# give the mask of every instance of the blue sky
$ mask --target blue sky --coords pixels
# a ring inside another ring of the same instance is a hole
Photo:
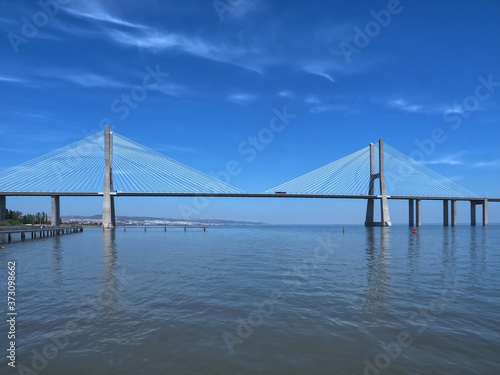
[[[380,139],[481,196],[500,197],[500,1],[226,1],[130,1],[64,0],[20,1],[0,0],[0,155],[0,171],[97,132],[107,123],[114,131],[205,173],[225,171],[229,161],[236,161],[241,170],[229,183],[248,192],[261,192],[350,154]],[[265,221],[272,223],[363,223],[365,203],[360,201],[211,199],[207,207],[199,203],[194,217]],[[180,217],[179,205],[194,206],[192,199],[120,199],[117,203],[117,214]],[[62,198],[62,215],[100,213],[100,199]],[[8,198],[8,207],[27,212],[50,209],[48,198]],[[423,222],[440,222],[440,204],[423,202]],[[392,222],[407,221],[406,202],[391,202]],[[282,131],[267,131],[274,116],[285,111],[290,115]],[[247,137],[256,137],[273,135],[266,145],[251,146]],[[490,220],[500,222],[500,206],[490,203]],[[459,221],[468,222],[468,205],[459,205]]]

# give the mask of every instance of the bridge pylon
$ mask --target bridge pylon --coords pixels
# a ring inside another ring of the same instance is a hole
[[[375,174],[374,144],[370,143],[369,151],[370,153],[370,173],[369,190],[368,195],[374,196],[375,192],[375,181],[378,177],[380,185],[380,207],[381,211],[380,218],[381,218],[380,222],[374,222],[374,202],[375,198],[368,199],[367,204],[367,209],[366,213],[365,226],[369,227],[376,226],[382,226],[386,227],[391,226],[387,196],[386,191],[384,171],[384,146],[383,139],[379,139],[379,172]]]
[[[115,228],[116,223],[115,220],[115,216],[114,197],[110,195],[113,188],[112,163],[113,161],[113,134],[110,130],[109,126],[105,126],[104,148],[105,150],[105,170],[103,196],[103,202],[102,225],[103,230]]]

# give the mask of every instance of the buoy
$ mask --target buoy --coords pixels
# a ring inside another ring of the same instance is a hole
[[[413,228],[413,234],[417,234],[417,232],[416,228]]]
[[[343,233],[345,233],[345,227],[343,227]]]

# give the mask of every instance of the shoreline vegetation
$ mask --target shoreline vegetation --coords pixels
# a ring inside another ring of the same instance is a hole
[[[232,220],[208,219],[189,220],[181,219],[151,217],[135,216],[116,216],[116,226],[194,226],[192,225],[203,226],[232,225],[243,225],[254,226],[267,225],[263,222],[238,221]],[[51,225],[51,218],[47,216],[44,212],[33,215],[23,215],[18,211],[8,211],[6,220],[0,222],[0,231],[2,227],[22,227],[45,226]],[[71,215],[61,217],[61,226],[79,226],[100,228],[102,224],[101,215],[83,216]]]

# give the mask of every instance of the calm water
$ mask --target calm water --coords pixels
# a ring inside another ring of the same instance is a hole
[[[16,371],[22,365],[43,374],[421,374],[500,374],[500,227],[492,225],[487,228],[423,226],[415,236],[407,226],[385,228],[345,227],[326,226],[264,227],[222,227],[199,230],[142,231],[137,229],[106,234],[98,230],[33,241],[13,242],[0,251],[2,302],[5,319],[7,287],[7,262],[15,259],[17,275]],[[4,355],[7,348],[7,324],[3,318],[0,341]],[[0,363],[1,373],[14,374],[3,355]]]

